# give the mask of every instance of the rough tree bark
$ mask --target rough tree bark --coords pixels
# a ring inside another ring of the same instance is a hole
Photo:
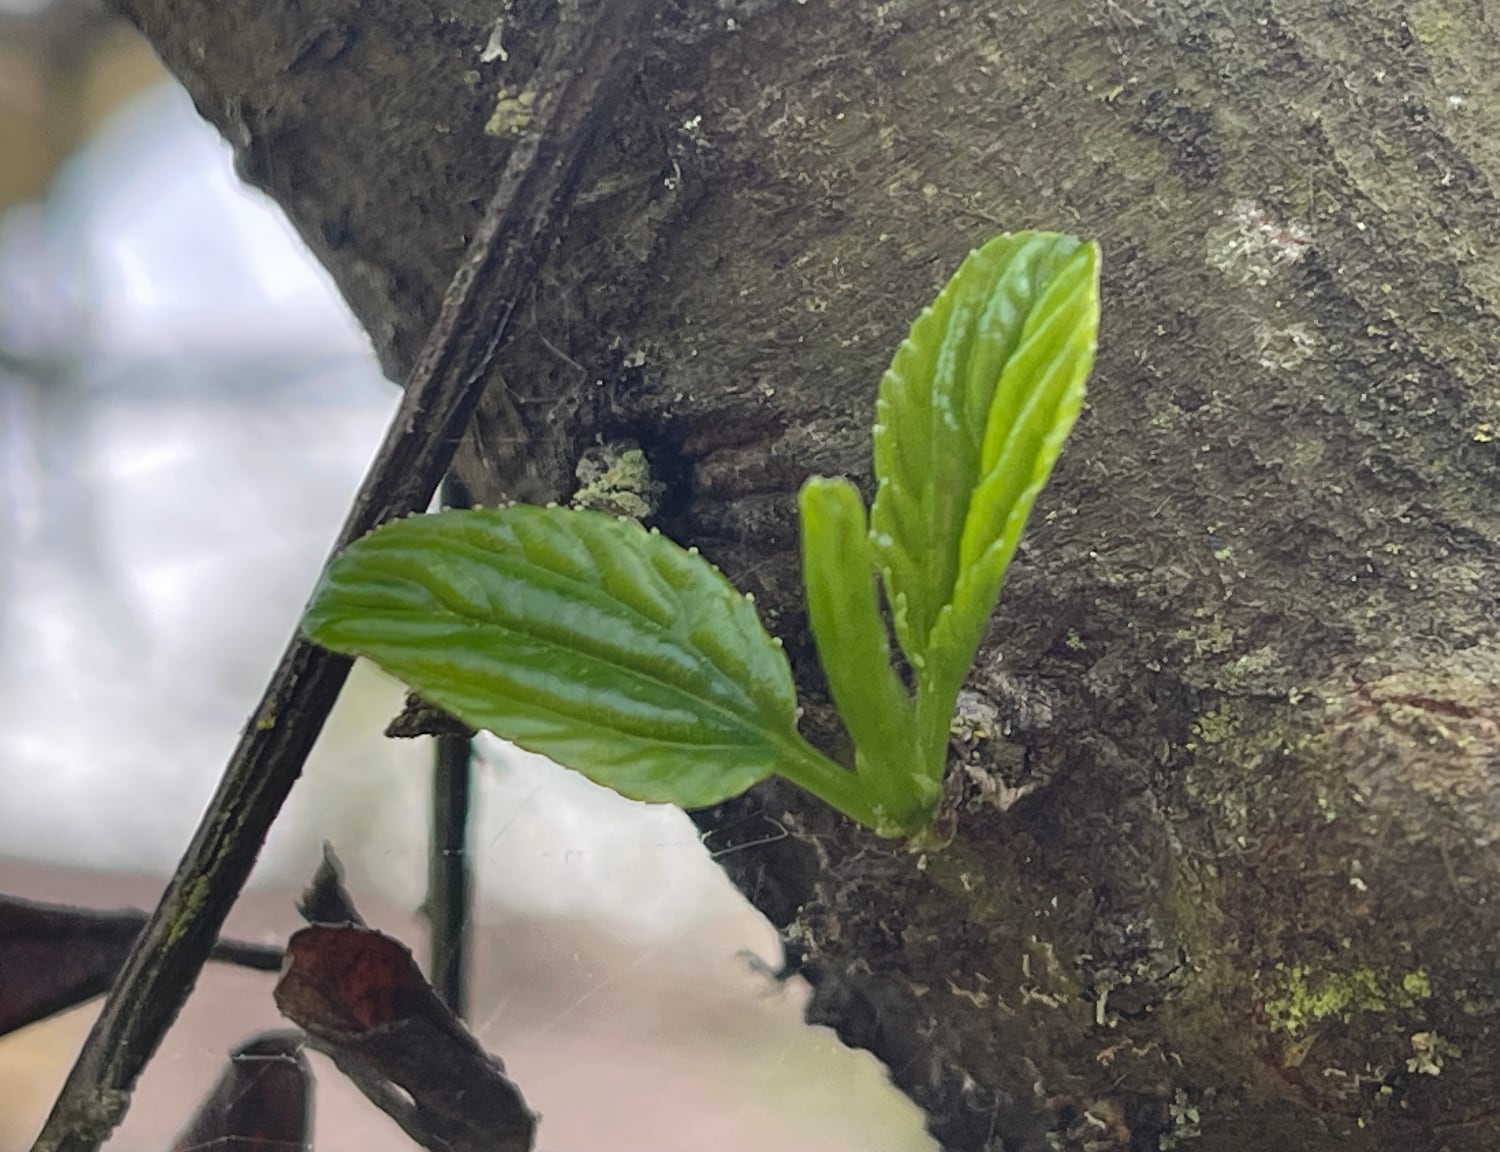
[[[774,785],[701,817],[741,886],[779,924],[818,991],[810,1014],[884,1059],[947,1149],[1487,1150],[1500,1146],[1500,845],[1500,612],[1500,354],[1496,120],[1500,102],[1500,17],[1481,0],[1061,0],[1039,3],[836,0],[664,0],[635,88],[530,311],[519,320],[465,454],[464,478],[480,499],[562,497],[589,448],[638,443],[665,487],[655,520],[752,590],[816,694],[797,595],[793,491],[811,471],[866,479],[874,383],[906,324],[971,246],[1001,228],[1058,227],[1103,241],[1105,324],[1091,398],[1012,575],[957,732],[942,847],[921,853],[868,837],[800,794]],[[243,173],[277,198],[340,283],[394,375],[408,366],[529,99],[527,76],[558,0],[329,0],[315,5],[120,0],[235,147]]]

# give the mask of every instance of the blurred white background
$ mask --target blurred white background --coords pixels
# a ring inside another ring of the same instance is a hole
[[[337,293],[272,204],[236,184],[228,151],[174,84],[156,81],[135,92],[47,182],[45,197],[14,203],[0,219],[0,891],[93,903],[150,905],[192,831],[227,754],[292,627],[397,397]],[[476,776],[477,932],[474,1025],[545,1115],[541,1147],[677,1150],[830,1149],[894,1152],[928,1147],[918,1119],[870,1060],[799,1024],[800,991],[755,975],[740,949],[777,963],[775,936],[728,885],[680,811],[629,804],[547,763],[485,739]],[[278,940],[296,926],[290,896],[308,880],[324,839],[339,851],[357,899],[424,956],[417,909],[425,884],[430,748],[379,734],[401,703],[400,687],[365,668],[354,679],[269,845],[237,923],[240,934]],[[214,1077],[225,1048],[274,1021],[269,979],[234,974],[207,979],[149,1078],[116,1147],[160,1147]],[[26,1146],[87,1024],[92,1008],[0,1042],[0,1151]],[[404,1138],[327,1073],[321,1078],[319,1148],[405,1147]],[[17,16],[1,17],[0,170],[19,146],[5,132],[29,65],[46,72],[48,40],[17,40]]]
[[[12,210],[0,224],[0,343],[16,368],[5,377],[6,483],[0,711],[0,851],[40,862],[163,873],[177,861],[237,733],[285,642],[395,404],[397,389],[381,377],[367,342],[329,281],[270,202],[236,184],[227,150],[175,85],[161,84],[134,98],[60,174],[46,203]],[[486,740],[476,830],[486,898],[539,913],[597,915],[638,936],[679,929],[721,885],[683,815],[626,803],[552,766]],[[323,838],[334,841],[355,879],[408,907],[420,901],[424,879],[427,743],[384,740],[380,729],[400,708],[400,687],[364,669],[296,794],[258,873],[259,882],[297,884],[309,876]]]

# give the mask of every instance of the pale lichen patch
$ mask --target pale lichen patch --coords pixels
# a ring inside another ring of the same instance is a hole
[[[1294,1037],[1305,1034],[1316,1024],[1331,1019],[1347,1022],[1356,1014],[1412,1008],[1433,994],[1426,969],[1417,968],[1399,975],[1362,965],[1347,971],[1315,974],[1309,966],[1300,964],[1277,965],[1279,991],[1265,1001],[1264,1009],[1273,1029]]]
[[[579,461],[574,472],[579,484],[571,500],[575,507],[600,511],[637,520],[647,519],[655,513],[665,486],[654,478],[646,454],[639,448],[616,445],[589,449]]]
[[[521,135],[531,123],[536,96],[535,90],[519,90],[504,86],[497,94],[495,106],[484,130],[487,135],[499,137],[512,137]]]
[[[1444,1039],[1435,1031],[1422,1031],[1411,1035],[1410,1039],[1413,1055],[1406,1060],[1407,1071],[1415,1074],[1437,1076],[1442,1073],[1445,1059],[1456,1059],[1462,1054],[1457,1047]]]
[[[1217,269],[1245,283],[1266,286],[1278,271],[1300,261],[1311,247],[1312,237],[1309,229],[1298,221],[1277,218],[1264,206],[1249,200],[1239,200],[1225,215],[1223,223],[1211,230],[1208,236],[1207,262]]]

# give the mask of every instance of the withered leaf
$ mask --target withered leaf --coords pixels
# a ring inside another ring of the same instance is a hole
[[[359,925],[315,925],[293,934],[287,946],[287,962],[274,994],[281,1013],[306,1031],[309,1042],[330,1056],[364,1093],[425,1147],[453,1152],[530,1152],[537,1120],[498,1059],[485,1052],[428,984],[406,947],[376,931]]]

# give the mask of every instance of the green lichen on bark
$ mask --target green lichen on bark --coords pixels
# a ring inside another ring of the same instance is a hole
[[[1401,974],[1382,972],[1366,966],[1339,972],[1316,972],[1301,964],[1282,964],[1277,966],[1274,991],[1264,1002],[1264,1009],[1273,1029],[1295,1036],[1330,1018],[1348,1023],[1353,1014],[1411,1008],[1431,996],[1431,983],[1426,971],[1420,968]]]
[[[600,511],[637,520],[647,520],[656,514],[665,485],[652,474],[650,463],[644,451],[638,447],[617,444],[591,449],[583,454],[575,470],[578,485],[570,501],[575,507]]]

